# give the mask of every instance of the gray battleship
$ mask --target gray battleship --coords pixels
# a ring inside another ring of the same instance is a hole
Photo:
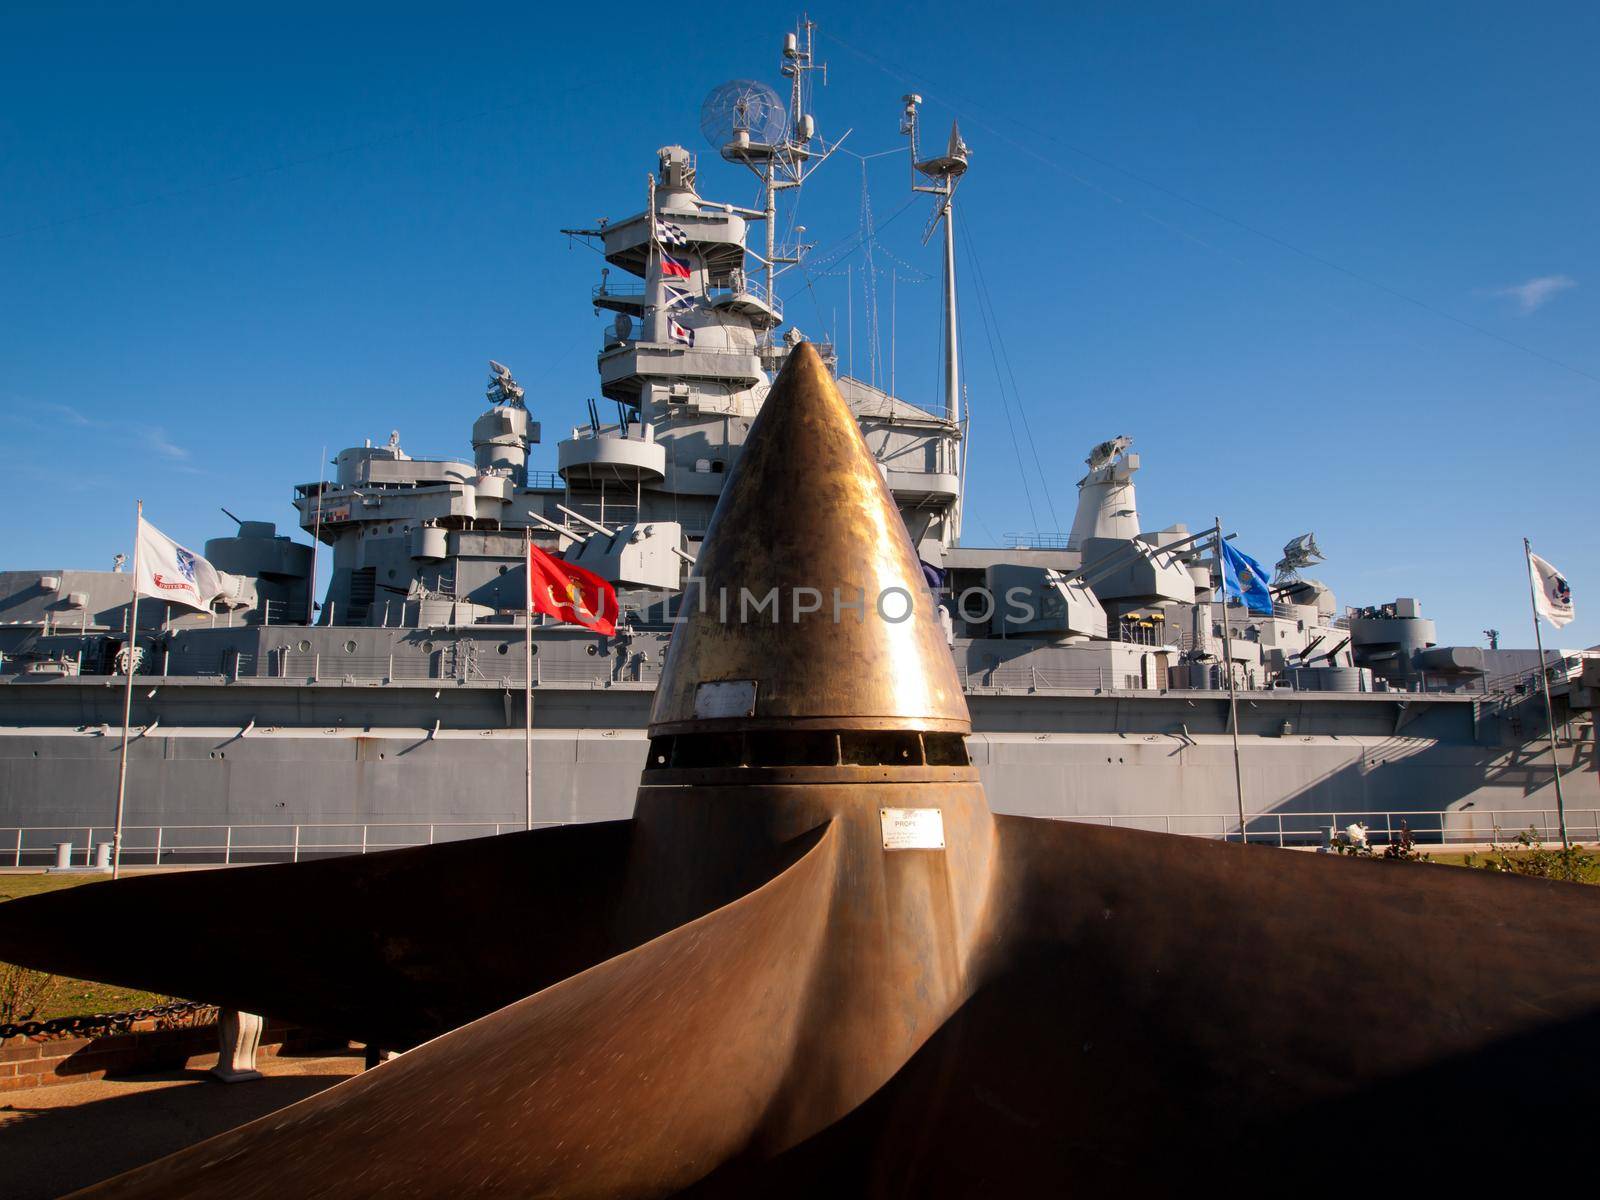
[[[602,398],[558,444],[556,473],[529,469],[542,430],[511,370],[492,362],[486,408],[471,425],[471,456],[434,460],[408,456],[397,433],[337,453],[330,478],[296,485],[292,500],[308,545],[252,519],[204,546],[228,588],[209,614],[145,601],[130,632],[127,574],[59,568],[0,572],[0,863],[41,861],[62,840],[86,849],[108,839],[121,739],[122,681],[135,672],[128,778],[127,860],[288,857],[455,838],[524,824],[524,690],[532,695],[534,819],[543,824],[627,817],[647,747],[645,726],[672,627],[713,509],[772,380],[803,333],[786,321],[775,283],[809,248],[779,241],[779,209],[834,152],[812,116],[813,26],[803,22],[781,47],[788,95],[744,79],[713,91],[702,127],[719,155],[761,180],[763,207],[750,209],[701,197],[695,157],[679,144],[662,148],[640,211],[563,234],[592,242],[606,263],[588,300],[604,319],[596,361]],[[921,139],[918,96],[907,95],[899,123],[943,248],[940,395],[916,402],[845,374],[838,378],[940,598],[941,618],[975,724],[970,747],[994,810],[1237,838],[1241,795],[1250,839],[1301,843],[1352,821],[1461,841],[1555,821],[1554,772],[1538,676],[1550,674],[1569,825],[1600,838],[1592,713],[1600,663],[1581,654],[1442,645],[1414,598],[1342,610],[1329,588],[1302,573],[1322,558],[1310,534],[1291,541],[1278,565],[1270,616],[1222,601],[1211,520],[1147,529],[1135,500],[1140,458],[1125,435],[1092,446],[1070,532],[981,548],[962,538],[968,412],[958,356],[954,201],[972,154],[957,128],[932,152]],[[613,582],[622,612],[615,637],[534,619],[531,660],[524,658],[525,544],[530,541]],[[314,595],[323,555],[329,564],[326,594]]]

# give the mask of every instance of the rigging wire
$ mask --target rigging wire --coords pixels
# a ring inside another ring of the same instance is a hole
[[[1006,119],[1030,137],[1050,142],[1122,176],[1273,245],[1447,321],[1591,382],[1600,383],[1600,376],[1461,317],[1198,200],[1192,198],[1092,152],[1012,117]],[[1034,146],[1010,136],[963,104],[959,108],[946,94],[939,102],[963,120],[989,133],[1015,149],[1159,225],[1214,252],[1227,254],[1196,234],[1143,209],[1037,150]],[[821,35],[904,84],[926,89],[926,81],[824,30]]]
[[[985,277],[974,239],[967,223],[963,222],[959,227],[973,271],[975,290],[980,302],[980,310],[986,307],[991,315],[995,330],[995,338],[1022,422],[1025,438],[1028,444],[1056,533],[1060,532],[1061,524],[1053,499],[1049,479],[1044,470],[1040,459],[1037,442],[1031,430],[1027,407],[1023,400],[1002,334],[999,319]],[[999,368],[997,363],[996,370],[998,382]]]
[[[994,368],[997,385],[1005,414],[1018,467],[1018,477],[1022,484],[1031,521],[1035,529],[1040,528],[1020,444],[1010,398],[1005,387],[995,347],[995,337],[991,325],[991,316],[985,305],[980,302],[978,308]],[[970,262],[973,257],[970,241],[962,240]],[[946,332],[941,321],[941,350]]]

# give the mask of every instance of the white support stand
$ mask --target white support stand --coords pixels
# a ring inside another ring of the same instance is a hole
[[[210,1074],[223,1083],[238,1083],[262,1078],[262,1073],[256,1067],[256,1059],[264,1022],[261,1016],[230,1009],[222,1009],[219,1014],[218,1028],[219,1042],[219,1062]]]

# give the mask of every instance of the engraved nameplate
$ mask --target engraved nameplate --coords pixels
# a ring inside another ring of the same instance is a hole
[[[753,716],[755,706],[757,685],[755,680],[703,681],[696,689],[693,710],[696,719],[736,718]]]
[[[945,845],[942,812],[937,808],[881,808],[880,814],[884,850],[934,849],[942,850]]]

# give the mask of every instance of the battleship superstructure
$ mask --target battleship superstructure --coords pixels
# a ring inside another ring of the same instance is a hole
[[[0,576],[0,861],[14,829],[19,858],[59,836],[99,841],[110,816],[120,732],[118,674],[135,669],[127,848],[135,860],[171,827],[207,827],[181,836],[280,847],[292,825],[297,849],[350,844],[350,828],[385,825],[396,842],[522,819],[524,541],[528,539],[615,582],[623,607],[615,638],[548,623],[534,626],[535,814],[544,822],[627,816],[645,749],[645,723],[689,565],[771,380],[802,335],[786,322],[775,282],[808,248],[778,241],[778,208],[833,151],[811,115],[812,28],[805,23],[782,46],[788,97],[751,80],[725,85],[708,101],[705,128],[720,156],[761,179],[763,207],[751,210],[701,196],[695,157],[679,144],[662,147],[639,212],[563,233],[595,244],[605,264],[588,300],[604,321],[596,360],[602,398],[558,444],[555,474],[529,469],[542,430],[510,368],[492,362],[486,408],[471,425],[471,457],[427,460],[406,455],[398,433],[336,454],[332,477],[295,486],[293,500],[308,546],[250,519],[204,547],[229,587],[211,615],[144,603],[130,638],[126,576],[116,571],[14,570]],[[918,96],[907,95],[901,115],[917,190],[930,194],[944,252],[941,393],[919,404],[847,375],[838,378],[926,568],[941,584],[943,623],[974,720],[973,754],[996,810],[1123,820],[1184,832],[1225,833],[1236,809],[1227,680],[1241,688],[1237,730],[1253,836],[1326,828],[1330,814],[1407,813],[1413,828],[1471,834],[1535,823],[1553,806],[1543,713],[1527,684],[1540,666],[1533,651],[1443,647],[1413,599],[1341,611],[1330,589],[1298,572],[1321,558],[1308,534],[1285,547],[1269,616],[1220,603],[1210,520],[1146,530],[1134,496],[1140,460],[1126,435],[1093,446],[1070,533],[981,548],[962,539],[966,412],[958,356],[953,204],[972,154],[958,130],[931,156],[920,146]],[[1579,658],[1557,655],[1564,766],[1591,759],[1590,677]],[[1570,778],[1567,802],[1577,831],[1593,826],[1600,796],[1591,771]],[[329,585],[318,603],[312,583],[326,554]]]

